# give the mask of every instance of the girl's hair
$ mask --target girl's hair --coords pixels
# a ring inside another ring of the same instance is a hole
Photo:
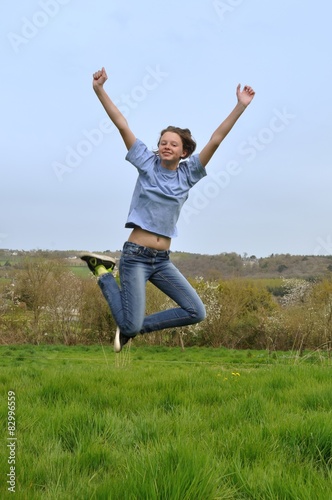
[[[196,147],[196,143],[191,134],[191,132],[188,128],[184,129],[178,127],[172,126],[168,126],[168,127],[162,130],[160,134],[160,137],[158,142],[158,146],[159,148],[160,141],[162,136],[167,132],[171,132],[175,133],[179,135],[182,141],[184,152],[185,150],[185,156],[182,158],[187,158],[195,151]],[[155,151],[156,154],[158,154],[158,151]]]

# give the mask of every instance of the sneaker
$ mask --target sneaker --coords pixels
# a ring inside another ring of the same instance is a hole
[[[117,353],[121,352],[122,349],[125,344],[132,338],[124,335],[120,332],[120,328],[117,326],[114,343],[114,351]]]
[[[104,266],[107,271],[111,272],[114,268],[116,263],[115,259],[110,257],[96,254],[92,253],[86,253],[80,256],[81,260],[85,261],[87,264],[89,268],[93,273],[93,274],[97,275],[96,270],[97,266]]]

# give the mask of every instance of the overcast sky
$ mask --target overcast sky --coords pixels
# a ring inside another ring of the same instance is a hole
[[[256,90],[256,96],[207,166],[207,176],[193,188],[178,223],[179,236],[173,240],[172,250],[209,254],[233,252],[263,257],[275,253],[308,254],[332,254],[331,91],[331,24],[332,5],[329,1],[281,0],[274,2],[259,0],[169,0],[163,3],[152,0],[26,0],[17,2],[3,2],[1,8],[1,116],[0,247],[12,249],[89,250],[120,250],[130,231],[124,228],[137,172],[125,159],[126,149],[92,90],[92,73],[105,65],[109,78],[105,87],[125,115],[134,133],[152,149],[156,146],[160,130],[169,124],[190,128],[200,151],[216,128],[236,104],[235,86],[248,84]]]

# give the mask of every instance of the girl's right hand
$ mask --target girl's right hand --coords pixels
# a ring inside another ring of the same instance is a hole
[[[108,79],[106,71],[104,67],[102,69],[98,71],[93,74],[93,87],[94,89],[102,87],[107,80]]]

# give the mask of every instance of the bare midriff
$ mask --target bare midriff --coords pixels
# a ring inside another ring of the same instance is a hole
[[[128,241],[142,246],[151,248],[157,250],[169,250],[171,243],[171,238],[156,234],[145,230],[139,227],[135,227],[129,236]]]

